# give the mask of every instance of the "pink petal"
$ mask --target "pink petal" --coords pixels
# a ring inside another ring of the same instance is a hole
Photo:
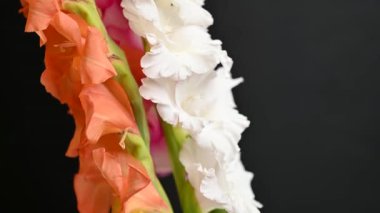
[[[96,3],[99,8],[103,10],[104,9],[108,7],[116,1],[119,1],[117,0],[96,0]]]
[[[168,176],[171,172],[171,165],[167,148],[163,131],[159,118],[156,111],[155,106],[151,101],[145,101],[144,103],[148,119],[148,123],[150,132],[151,140],[151,146],[150,146],[153,159],[155,165],[156,173],[161,176]]]

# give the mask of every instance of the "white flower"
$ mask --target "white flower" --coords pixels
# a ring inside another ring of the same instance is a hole
[[[124,14],[129,21],[131,27],[135,33],[147,39],[152,49],[142,58],[141,64],[145,75],[150,78],[164,78],[169,77],[175,80],[182,80],[194,73],[204,73],[214,68],[219,62],[219,56],[221,53],[221,42],[217,40],[212,40],[206,29],[213,21],[211,15],[199,5],[195,2],[188,0],[123,0],[122,3]]]
[[[188,178],[195,190],[196,195],[203,212],[208,212],[214,209],[225,209],[230,213],[258,213],[261,204],[256,201],[250,185],[253,175],[245,170],[240,160],[240,156],[239,149],[235,143],[231,143],[230,136],[217,126],[211,125],[202,130],[200,134],[193,135],[193,139],[186,142],[183,147],[180,154],[180,159],[188,175]]]
[[[233,88],[242,82],[241,78],[233,79],[230,72],[233,61],[222,48],[220,40],[212,40],[206,29],[213,23],[212,16],[203,8],[204,0],[122,0],[123,13],[128,20],[133,31],[146,39],[150,46],[150,50],[145,54],[141,61],[143,71],[147,78],[143,79],[140,94],[145,98],[157,104],[157,110],[162,119],[169,124],[178,126],[189,132],[192,137],[183,145],[180,155],[180,160],[186,170],[190,182],[194,188],[198,200],[203,211],[207,212],[217,208],[226,210],[231,213],[259,213],[260,204],[256,201],[250,185],[253,175],[245,170],[240,159],[240,151],[238,144],[242,133],[249,125],[248,119],[237,111],[232,92]],[[217,68],[218,63],[222,66]]]
[[[189,0],[122,0],[121,6],[123,7],[124,16],[129,20],[131,28],[133,29],[135,33],[143,37],[144,37],[148,34],[153,34],[163,39],[166,33],[172,32],[177,28],[185,26],[194,25],[206,28],[212,24],[213,20],[211,14],[206,10],[200,7],[199,3]]]
[[[140,88],[141,95],[146,99],[151,100],[157,104],[157,109],[163,120],[173,125],[179,125],[186,130],[191,131],[198,132],[207,125],[214,123],[224,127],[226,131],[230,131],[236,140],[240,139],[240,135],[249,124],[249,122],[246,117],[237,112],[231,89],[240,83],[243,79],[233,79],[220,71],[212,71],[204,74],[195,74],[183,81],[174,81],[170,79],[143,79],[143,84]]]
[[[220,41],[211,39],[209,34],[202,28],[195,26],[190,26],[186,27],[182,27],[171,33],[167,34],[166,40],[159,41],[157,37],[152,34],[147,35],[147,39],[151,46],[151,50],[142,58],[141,65],[146,76],[150,78],[164,78],[169,77],[175,80],[183,80],[195,73],[196,74],[204,73],[214,69],[216,65],[220,62],[222,53]]]

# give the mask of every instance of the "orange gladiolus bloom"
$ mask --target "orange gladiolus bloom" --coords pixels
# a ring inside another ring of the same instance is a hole
[[[89,87],[89,85],[100,85],[117,74],[107,56],[107,51],[105,42],[100,33],[95,29],[88,26],[84,21],[73,15],[69,15],[59,12],[57,19],[53,19],[49,27],[43,31],[43,35],[47,37],[46,45],[45,62],[46,68],[41,78],[41,82],[45,86],[46,90],[58,99],[63,103],[68,105],[71,113],[74,117],[77,128],[73,139],[67,154],[70,156],[77,156],[75,149],[87,139],[82,136],[85,120],[85,113],[79,97],[84,87]],[[131,112],[129,114],[130,123],[135,122]]]
[[[80,150],[80,172],[76,175],[74,183],[78,201],[78,209],[82,212],[109,212],[109,206],[117,200],[121,205],[121,212],[132,212],[140,210],[144,212],[167,212],[167,207],[153,186],[147,175],[145,170],[138,161],[126,153],[117,143],[119,137],[115,134],[103,136],[96,145],[92,145]]]
[[[85,86],[79,96],[84,110],[86,119],[86,136],[89,141],[95,143],[99,140],[102,135],[113,133],[121,133],[126,131],[135,133],[139,133],[134,119],[132,110],[127,95],[115,80],[110,80],[102,84]]]
[[[119,144],[124,144],[123,136],[126,132],[139,133],[127,94],[115,80],[116,72],[111,63],[105,39],[97,29],[88,25],[85,21],[75,14],[70,14],[62,10],[62,0],[21,0],[24,7],[21,11],[27,16],[26,32],[35,32],[40,36],[41,44],[46,44],[45,62],[46,68],[42,75],[41,80],[47,91],[63,103],[68,105],[69,109],[75,120],[76,129],[66,155],[73,157],[80,155],[80,167],[79,172],[76,176],[74,186],[77,197],[79,211],[87,213],[96,212],[108,212],[115,201],[120,204],[120,212],[142,211],[147,212],[168,212],[168,208],[154,187],[144,167]]]

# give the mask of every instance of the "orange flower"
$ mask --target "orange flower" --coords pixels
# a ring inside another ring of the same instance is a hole
[[[122,135],[128,133],[138,134],[139,132],[134,117],[129,101],[128,97],[122,88],[113,78],[101,84],[84,85],[79,95],[79,103],[76,102],[74,106],[78,106],[82,108],[74,111],[72,107],[70,110],[75,119],[76,129],[73,139],[70,144],[67,154],[69,156],[76,156],[79,149],[88,145],[97,143],[103,135],[116,134],[119,138],[119,142],[124,142]],[[125,143],[119,143],[123,145]]]
[[[41,77],[41,82],[45,87],[45,89],[62,103],[68,105],[70,112],[73,116],[75,121],[76,129],[67,152],[67,156],[74,157],[78,155],[77,150],[82,141],[85,141],[83,132],[85,127],[85,119],[83,109],[79,99],[79,95],[83,87],[80,76],[79,69],[82,68],[78,65],[79,59],[79,55],[78,46],[82,46],[82,37],[80,32],[85,30],[87,25],[79,19],[70,18],[70,15],[60,15],[66,19],[66,23],[71,26],[67,28],[58,24],[63,22],[57,22],[43,31],[43,35],[47,38],[46,42],[45,61],[46,68]]]
[[[86,119],[86,136],[89,141],[95,143],[99,140],[101,136],[112,133],[118,133],[129,132],[138,133],[138,129],[135,122],[132,109],[127,96],[119,84],[114,81],[116,80],[109,80],[103,84],[91,85],[84,88],[79,96],[83,107]]]
[[[78,16],[62,12],[60,7],[63,3],[59,0],[23,0],[24,9],[22,9],[27,16],[27,21],[25,29],[26,32],[35,32],[41,37],[41,44],[45,44],[49,40],[47,47],[53,47],[46,53],[51,53],[56,57],[66,58],[66,60],[49,60],[49,57],[46,57],[47,69],[49,69],[48,63],[64,62],[73,61],[66,65],[62,63],[58,65],[65,65],[64,70],[74,70],[78,72],[82,83],[86,84],[97,83],[101,83],[117,74],[108,58],[108,52],[106,43],[100,32],[95,28],[90,26]],[[50,36],[45,35],[46,30],[50,30]],[[65,69],[69,66],[73,69]],[[52,28],[55,30],[49,29],[47,28]]]
[[[64,13],[60,9],[61,2],[56,0],[26,0],[23,4],[27,8],[23,10],[27,15],[26,31],[35,31],[41,38],[41,43],[46,44],[45,64],[46,68],[42,75],[41,80],[47,91],[63,103],[68,105],[71,113],[75,119],[76,129],[75,133],[68,150],[67,155],[72,157],[77,156],[77,149],[87,140],[82,131],[85,131],[85,114],[79,96],[84,87],[89,85],[102,83],[116,75],[116,73],[108,57],[108,52],[106,43],[100,32],[96,29],[90,26],[78,16]],[[132,121],[134,122],[132,115]]]
[[[97,84],[105,81],[116,75],[114,68],[107,57],[106,44],[100,33],[95,29],[90,27],[81,19],[73,15],[69,15],[59,12],[57,16],[51,22],[51,26],[42,32],[47,37],[46,45],[45,62],[46,68],[41,77],[41,82],[49,92],[63,103],[68,105],[71,113],[75,119],[76,129],[75,133],[67,153],[67,155],[72,157],[77,155],[77,150],[81,144],[85,143],[86,139],[83,133],[85,126],[85,114],[79,96],[84,87]]]
[[[168,212],[168,208],[155,189],[150,180],[144,168],[138,161],[128,154],[117,145],[118,136],[115,134],[102,137],[98,144],[94,145],[88,146],[80,151],[80,171],[76,176],[74,182],[75,189],[78,201],[78,208],[80,212],[86,212],[108,213],[111,205],[116,201],[121,204],[121,212],[125,213],[134,212],[141,210],[145,212]]]
[[[109,213],[110,208],[114,202],[114,198],[112,194],[112,189],[102,176],[99,170],[96,166],[93,161],[92,153],[92,149],[88,148],[80,150],[79,154],[80,158],[80,168],[78,173],[74,179],[74,186],[75,192],[77,199],[77,205],[79,212],[84,212],[93,213],[97,212],[102,213]]]
[[[135,134],[139,133],[130,103],[127,95],[121,86],[115,81],[116,72],[110,61],[106,42],[99,31],[95,28],[90,26],[77,15],[64,12],[61,0],[21,0],[24,7],[21,11],[28,17],[25,31],[30,32],[35,32],[41,37],[41,44],[46,44],[45,62],[46,68],[41,77],[41,81],[47,91],[63,103],[68,105],[69,111],[74,117],[76,129],[67,152],[68,156],[74,157],[80,155],[80,166],[79,173],[75,176],[74,186],[78,202],[78,208],[80,212],[107,212],[115,202],[120,203],[122,212],[131,212],[136,210],[170,212],[169,208],[162,199],[153,185],[144,167],[118,144],[124,144],[123,135],[130,132]]]
[[[48,39],[46,45],[49,50],[47,50],[45,61],[48,70],[50,65],[56,68],[54,65],[65,66],[59,69],[62,69],[66,72],[70,71],[75,72],[73,80],[80,80],[80,83],[85,84],[98,84],[103,82],[112,77],[116,76],[116,72],[112,65],[110,60],[108,57],[108,52],[105,40],[97,29],[89,26],[81,19],[74,15],[58,12],[51,21],[51,26],[48,28],[53,28],[55,32],[52,29],[50,35],[45,35]],[[63,59],[64,60],[57,60],[56,56]]]
[[[50,22],[53,18],[59,11],[61,2],[60,0],[22,0],[23,9],[19,10],[27,16],[27,21],[25,29],[26,32],[36,32],[40,36],[41,40],[41,46],[46,42],[46,38],[43,32],[50,24]]]

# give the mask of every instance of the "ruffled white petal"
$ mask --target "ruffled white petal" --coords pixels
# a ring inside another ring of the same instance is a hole
[[[162,40],[165,33],[169,33],[175,31],[176,29],[186,25],[191,25],[200,26],[205,28],[211,25],[213,22],[212,16],[195,2],[186,0],[122,0],[121,6],[123,7],[123,14],[129,21],[132,29],[140,36],[145,37],[149,33],[153,33],[160,36]]]
[[[145,73],[149,78],[170,77],[176,80],[181,80],[186,78],[193,73],[204,73],[214,68],[219,61],[219,56],[221,53],[221,42],[217,40],[212,40],[206,29],[213,22],[212,17],[209,13],[193,1],[185,0],[123,0],[122,5],[124,9],[123,12],[135,33],[147,39],[152,49],[143,57],[141,64]]]
[[[240,135],[249,124],[249,122],[246,117],[237,112],[231,89],[236,85],[236,81],[222,73],[213,71],[203,74],[193,75],[185,80],[177,82],[167,78],[153,79],[144,79],[140,91],[141,95],[146,99],[150,100],[157,104],[158,111],[163,120],[173,125],[179,125],[186,130],[194,132],[199,132],[207,125],[213,123],[217,123],[222,126],[227,131],[231,132],[237,142],[240,138]]]
[[[203,2],[199,1],[197,1],[189,0],[191,1],[185,0],[179,0],[175,1],[178,6],[179,11],[179,16],[183,21],[185,25],[197,25],[206,28],[213,24],[213,19],[210,13],[206,10],[201,7],[199,7],[199,4]]]
[[[254,213],[259,212],[258,208],[262,205],[256,201],[250,185],[253,175],[245,170],[240,160],[240,155],[238,147],[231,143],[230,138],[224,131],[217,126],[209,126],[200,133],[193,135],[193,139],[185,143],[180,154],[180,159],[188,174],[189,181],[195,189],[197,198],[203,210],[207,212],[217,208],[223,208],[232,213]]]
[[[151,101],[157,104],[157,108],[158,112],[162,119],[168,123],[172,124],[176,124],[178,121],[178,117],[179,113],[175,110],[176,106],[175,99],[175,91],[176,83],[168,79],[161,79],[160,81],[152,79],[146,78],[141,80],[143,85],[140,87],[139,91],[142,96],[146,99]]]
[[[214,69],[216,65],[221,61],[221,56],[223,53],[221,49],[221,42],[217,40],[212,40],[207,32],[202,28],[195,26],[188,26],[186,27],[179,28],[175,31],[167,34],[165,40],[159,40],[159,38],[152,34],[147,35],[147,39],[151,46],[151,48],[142,59],[141,64],[145,75],[150,78],[165,78],[169,77],[175,80],[183,80],[193,74],[198,74],[207,72]]]
[[[144,37],[147,33],[159,33],[162,31],[161,27],[159,11],[158,11],[154,0],[122,0],[121,5],[123,8],[123,12],[124,16],[128,19],[131,29],[137,34]]]

